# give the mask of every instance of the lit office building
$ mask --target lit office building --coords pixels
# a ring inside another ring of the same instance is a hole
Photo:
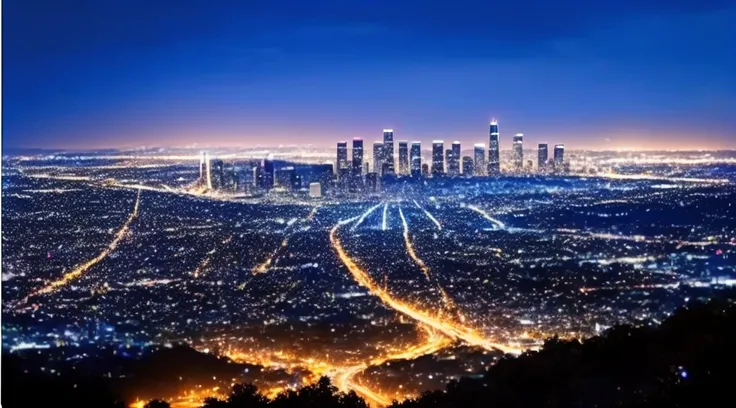
[[[394,148],[394,135],[392,129],[383,129],[383,143],[384,145],[383,152],[385,163],[388,165],[387,169],[387,173],[395,174]]]
[[[224,164],[222,160],[216,159],[211,162],[210,169],[210,176],[212,187],[213,189],[218,190],[223,188],[225,184],[224,175]]]
[[[486,172],[485,147],[485,145],[481,143],[482,144],[474,144],[474,175],[479,176],[484,175]]]
[[[399,171],[399,175],[407,175],[409,172],[409,162],[408,141],[399,141],[398,149]]]
[[[373,145],[373,161],[374,165],[373,166],[374,170],[378,175],[379,177],[383,175],[382,171],[385,160],[383,152],[384,152],[384,144],[381,142],[375,142]]]
[[[348,154],[348,149],[346,141],[341,141],[337,143],[337,171],[338,177],[341,177],[343,173],[341,170],[345,170],[349,169]]]
[[[452,176],[456,176],[460,174],[461,147],[461,143],[458,141],[454,141],[449,150],[446,158],[447,162],[447,173]]]
[[[563,170],[564,160],[564,144],[557,144],[554,148],[554,167],[555,171],[561,171]]]
[[[357,137],[353,139],[352,154],[352,171],[353,175],[357,177],[362,174],[363,158],[363,142],[362,138]]]
[[[433,141],[432,158],[432,164],[431,173],[433,177],[443,175],[444,171],[444,141],[440,140]]]
[[[513,159],[514,167],[517,171],[521,171],[523,168],[523,133],[517,133],[513,138]]]
[[[417,177],[421,176],[421,169],[422,165],[421,160],[421,142],[417,141],[413,141],[411,145],[410,157],[411,165],[410,163],[411,169],[411,173],[412,177]]]
[[[540,143],[538,146],[538,171],[541,172],[545,171],[546,169],[548,158],[548,144],[544,143]]]
[[[462,159],[462,169],[463,175],[468,176],[473,176],[474,174],[474,166],[473,157],[469,156],[463,156]]]
[[[309,194],[311,198],[320,198],[322,194],[321,193],[321,186],[319,182],[311,182],[309,186]]]
[[[489,145],[488,158],[487,171],[488,175],[496,175],[500,174],[500,152],[499,139],[498,122],[494,120],[490,123]]]
[[[298,189],[297,182],[297,177],[296,172],[294,167],[290,166],[277,169],[275,172],[275,181],[278,186],[288,190],[294,190]]]

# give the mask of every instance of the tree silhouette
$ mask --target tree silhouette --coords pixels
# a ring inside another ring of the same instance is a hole
[[[144,408],[170,408],[170,404],[168,402],[161,400],[157,399],[153,399],[148,402],[144,405]]]

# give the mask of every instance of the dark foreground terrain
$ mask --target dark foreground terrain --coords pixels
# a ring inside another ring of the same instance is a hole
[[[736,306],[727,301],[712,301],[706,304],[695,304],[679,310],[659,326],[635,328],[628,326],[618,326],[597,337],[581,342],[549,339],[541,351],[503,359],[481,375],[448,384],[445,390],[426,393],[416,399],[393,404],[397,407],[619,407],[662,406],[693,407],[718,406],[729,400],[736,361]],[[59,406],[88,407],[122,407],[131,403],[130,396],[140,387],[155,388],[157,382],[163,386],[185,371],[190,378],[243,370],[240,365],[182,348],[162,349],[124,366],[114,359],[99,359],[103,367],[93,361],[69,370],[63,375],[53,374],[44,364],[44,354],[52,351],[2,355],[2,406],[7,407],[36,407]],[[318,383],[293,391],[287,391],[270,400],[260,395],[254,385],[236,384],[227,400],[206,400],[205,407],[362,407],[368,405],[354,393],[342,394],[324,377]],[[150,407],[168,406],[167,402],[155,400],[148,403]]]

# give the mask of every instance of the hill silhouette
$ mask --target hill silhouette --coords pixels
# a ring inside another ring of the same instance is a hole
[[[482,375],[449,383],[445,390],[427,392],[417,398],[393,403],[391,408],[460,407],[466,408],[479,407],[695,407],[720,406],[730,400],[730,388],[736,363],[736,306],[726,301],[712,301],[706,304],[696,304],[679,310],[659,326],[645,327],[616,326],[602,335],[581,342],[549,339],[540,350],[502,359]],[[128,368],[135,380],[123,381],[71,370],[61,376],[35,369],[40,362],[38,355],[31,359],[4,353],[2,363],[2,403],[5,408],[59,406],[90,407],[123,407],[128,403],[124,386],[156,383],[184,371],[195,378],[202,372],[214,370],[237,370],[238,366],[218,358],[183,348],[143,358]],[[207,408],[272,407],[280,408],[303,407],[329,407],[362,408],[368,405],[354,393],[340,393],[325,377],[318,382],[298,389],[286,391],[271,400],[259,394],[256,385],[236,384],[227,399],[207,399],[203,406]],[[151,407],[164,407],[168,405],[164,400],[149,401]]]

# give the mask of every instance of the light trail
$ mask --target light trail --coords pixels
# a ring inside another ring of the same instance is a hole
[[[359,225],[361,225],[364,220],[379,207],[384,203],[378,203],[378,204],[370,208],[364,213],[361,215],[357,222],[353,226],[350,231],[354,231]],[[385,211],[384,213],[384,226],[385,224]]]
[[[471,345],[482,347],[489,350],[497,349],[507,353],[517,354],[524,350],[517,347],[496,343],[484,338],[474,330],[445,319],[397,299],[385,289],[377,285],[365,270],[358,266],[356,262],[348,255],[337,236],[338,228],[346,223],[354,221],[357,217],[339,222],[330,231],[329,237],[332,246],[341,261],[346,267],[356,282],[365,287],[374,295],[378,297],[387,306],[415,320],[435,329],[453,339],[459,339]]]
[[[197,279],[205,268],[212,262],[213,256],[217,251],[217,244],[212,250],[208,252],[206,257],[203,260],[191,274],[195,280]],[[228,245],[232,239],[232,235],[221,242],[222,245]]]
[[[424,208],[415,200],[414,201],[414,205],[415,203],[416,207],[423,211],[428,218],[435,224],[438,229],[438,230],[442,230],[442,227],[440,223],[429,211]]]
[[[346,392],[352,389],[375,406],[386,406],[391,404],[391,399],[378,392],[372,390],[368,387],[353,380],[355,376],[359,374],[369,367],[381,365],[389,361],[398,360],[411,360],[425,355],[432,354],[451,345],[452,340],[425,325],[421,324],[417,326],[425,332],[424,337],[420,343],[411,345],[405,348],[394,350],[389,350],[387,354],[373,359],[368,362],[340,369],[334,379],[336,385],[341,391]]]
[[[478,207],[471,205],[469,205],[466,207],[478,213],[493,224],[498,229],[502,229],[506,228],[505,224],[499,220],[492,217],[484,210]]]
[[[404,216],[401,208],[399,208],[399,212],[400,216],[403,226],[403,235],[406,249],[409,256],[415,263],[420,269],[427,279],[427,280],[431,280],[429,267],[425,264],[423,260],[417,256],[412,242],[410,238],[408,224]]]
[[[24,298],[21,303],[25,305],[30,297],[52,293],[80,277],[92,267],[104,259],[114,250],[115,250],[120,242],[125,236],[129,230],[129,226],[138,215],[140,202],[141,191],[139,189],[136,199],[133,210],[126,221],[114,236],[113,240],[96,257],[81,264],[76,267],[71,271],[65,274],[59,279],[50,283],[43,287],[33,292]]]
[[[385,203],[383,211],[382,225],[382,229],[383,231],[387,230],[387,217],[388,203]]]
[[[293,231],[287,234],[286,232],[291,226],[296,224],[297,218],[293,218],[287,225],[287,226],[284,230],[285,235],[279,247],[277,247],[265,261],[260,264],[256,265],[252,270],[253,274],[265,273],[270,268],[272,264],[276,259],[281,250],[287,246],[289,241],[289,238],[293,235]],[[318,209],[318,206],[313,207],[305,218],[306,222],[311,222],[313,220],[316,213]]]

